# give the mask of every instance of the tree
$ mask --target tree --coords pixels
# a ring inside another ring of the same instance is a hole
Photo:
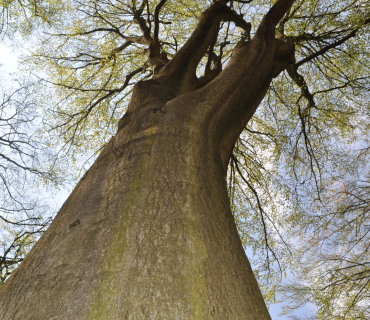
[[[157,2],[90,1],[73,3],[65,19],[61,18],[33,56],[33,64],[44,68],[49,83],[55,85],[52,96],[59,99],[49,115],[49,123],[56,133],[62,134],[69,153],[96,147],[95,141],[109,135],[133,85],[132,96],[125,115],[119,122],[117,134],[107,143],[94,164],[82,178],[48,230],[8,281],[0,289],[0,307],[7,319],[50,318],[114,318],[143,319],[151,317],[263,319],[269,316],[236,230],[229,202],[225,178],[231,159],[231,172],[240,174],[239,180],[231,179],[229,194],[240,181],[250,189],[250,206],[260,213],[255,230],[270,253],[276,238],[267,230],[268,187],[272,179],[258,188],[254,185],[261,175],[261,167],[248,157],[245,134],[258,134],[256,148],[267,146],[264,136],[270,137],[279,149],[275,149],[275,164],[286,150],[293,160],[288,169],[295,175],[297,168],[314,180],[317,190],[321,187],[318,177],[319,163],[317,153],[320,143],[334,128],[345,134],[349,131],[343,123],[352,119],[354,106],[342,104],[336,109],[331,100],[345,95],[347,89],[366,87],[368,67],[354,68],[366,52],[342,49],[344,44],[355,43],[359,48],[366,47],[366,38],[359,36],[369,23],[369,12],[361,9],[362,1],[333,2],[330,11],[315,1],[278,1],[271,9],[268,2],[255,0],[249,12],[246,1],[224,1],[175,4],[163,1]],[[341,73],[328,62],[321,65],[332,53],[346,71]],[[272,135],[268,117],[275,116],[275,129],[286,128]],[[250,120],[264,97],[260,110],[273,110]],[[323,108],[315,96],[325,94],[327,107]],[[241,13],[247,13],[254,26],[244,20]],[[275,115],[285,107],[283,121]],[[193,33],[186,33],[198,21]],[[295,129],[288,135],[289,127]],[[293,153],[288,147],[292,143]]]

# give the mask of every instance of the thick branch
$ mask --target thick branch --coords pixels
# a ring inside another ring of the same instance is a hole
[[[215,2],[203,13],[196,28],[189,39],[181,49],[179,49],[172,59],[161,71],[159,75],[166,76],[176,81],[182,92],[194,89],[197,82],[196,75],[196,69],[200,61],[204,56],[215,39],[217,39],[218,29],[221,20],[228,21],[232,21],[243,29],[250,30],[250,24],[244,21],[243,18],[228,7],[219,2]]]
[[[294,2],[296,0],[278,0],[276,3],[269,11],[262,20],[261,23],[258,28],[256,34],[256,36],[260,36],[269,37],[271,38],[275,36],[275,29],[280,20],[281,20],[288,11]]]
[[[150,33],[150,30],[146,24],[145,18],[141,17],[142,11],[143,10],[139,10],[134,12],[134,22],[136,22],[139,26],[142,32],[142,34],[147,43],[151,43],[153,40]]]
[[[205,68],[205,72],[203,76],[199,78],[196,86],[196,90],[206,85],[210,82],[217,76],[219,75],[222,70],[222,62],[223,48],[226,46],[227,42],[225,42],[221,44],[220,49],[220,54],[218,55],[214,53],[214,43],[211,44],[208,54],[208,59],[207,64]],[[214,65],[214,67],[212,70],[211,67],[212,61]],[[216,38],[215,41],[213,42],[216,42]]]
[[[157,5],[155,9],[154,20],[155,25],[154,28],[154,39],[155,43],[159,43],[158,37],[159,29],[159,22],[160,24],[159,17],[159,13],[164,4],[168,1],[166,0],[161,0],[159,4]]]
[[[235,142],[264,97],[274,77],[288,66],[292,62],[294,55],[294,46],[292,42],[275,38],[274,27],[270,36],[266,37],[263,33],[254,37],[249,41],[240,44],[236,47],[226,68],[214,79],[209,84],[196,91],[200,98],[208,103],[201,105],[199,117],[207,114],[207,122],[212,117],[214,132],[208,134],[213,137],[212,143],[218,146],[222,165],[226,171]],[[279,0],[274,8],[269,13],[273,17],[272,22],[277,23],[276,19],[283,16],[282,9],[288,10],[293,1]],[[265,26],[270,24],[269,19],[264,19]]]
[[[131,40],[127,41],[120,46],[112,50],[113,55],[115,53],[117,53],[123,51],[125,49],[133,43],[133,42],[134,41]]]
[[[87,31],[68,34],[60,33],[61,34],[56,34],[58,36],[69,36],[67,37],[82,35],[87,35],[98,32],[106,32],[110,33],[111,32],[115,33],[120,36],[120,37],[125,38],[123,34],[120,32],[118,28],[97,28]],[[50,35],[54,35],[55,34],[46,33],[46,34]]]

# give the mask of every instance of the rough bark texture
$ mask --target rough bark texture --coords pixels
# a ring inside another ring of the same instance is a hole
[[[293,1],[280,1],[276,5],[265,18],[253,39],[237,47],[227,67],[209,84],[195,91],[195,69],[207,46],[196,49],[191,41],[161,70],[155,79],[139,83],[135,86],[131,102],[116,134],[64,204],[53,223],[12,276],[0,289],[0,313],[3,320],[72,319],[270,319],[268,312],[239,238],[230,208],[225,178],[225,174],[234,142],[262,100],[272,79],[290,63],[293,50],[292,45],[274,37],[274,27]],[[222,18],[221,4],[215,3],[203,16],[192,37],[212,40],[213,25],[203,30],[202,21],[208,19],[207,13]]]

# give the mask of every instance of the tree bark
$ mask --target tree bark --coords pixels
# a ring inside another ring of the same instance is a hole
[[[8,281],[0,289],[0,313],[3,320],[69,319],[270,319],[268,312],[238,235],[230,207],[225,176],[234,143],[262,100],[273,78],[292,61],[293,45],[274,38],[269,22],[274,24],[282,10],[278,5],[279,12],[271,11],[272,20],[264,19],[255,37],[250,41],[238,46],[225,70],[205,87],[192,92],[195,70],[194,55],[184,70],[185,56],[174,57],[171,64],[161,70],[156,79],[138,83],[134,89],[132,99],[125,115],[120,122],[118,131],[79,183],[63,206],[52,224]],[[278,4],[285,3],[286,8],[293,2],[280,0]],[[215,32],[213,24],[209,31]]]

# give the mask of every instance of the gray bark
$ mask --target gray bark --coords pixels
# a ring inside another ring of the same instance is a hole
[[[214,15],[211,20],[224,18],[225,12],[220,3],[214,4],[203,16],[190,40],[159,73],[156,78],[136,85],[127,112],[120,122],[118,131],[77,186],[63,206],[52,224],[8,281],[0,289],[0,313],[3,320],[55,319],[270,319],[268,312],[238,235],[229,204],[225,175],[234,143],[262,100],[272,79],[291,62],[294,50],[292,44],[276,39],[274,33],[276,25],[293,1],[279,0],[277,4],[266,16],[253,39],[237,47],[227,67],[207,85],[194,91],[196,86],[195,69],[212,39],[216,24],[209,23],[209,15]],[[199,46],[194,45],[202,39],[209,44]]]

